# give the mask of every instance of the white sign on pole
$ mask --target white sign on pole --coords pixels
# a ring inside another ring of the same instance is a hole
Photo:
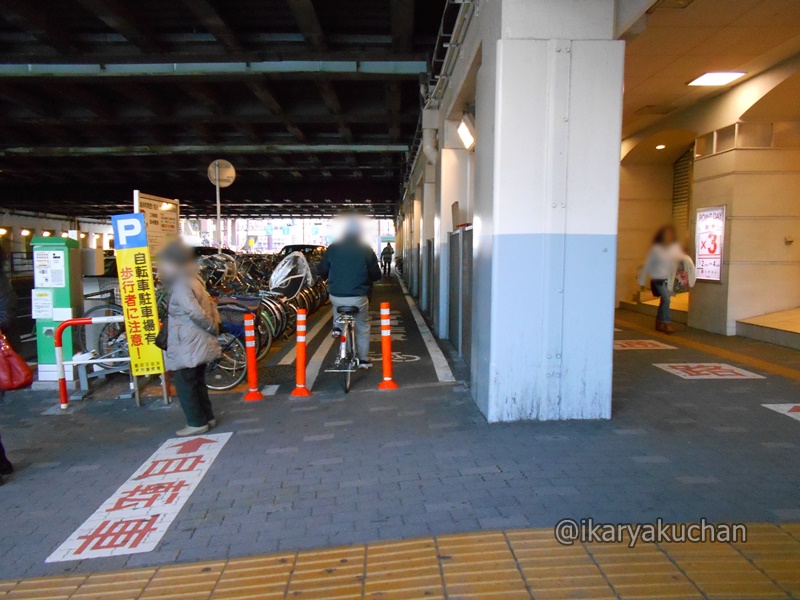
[[[38,250],[34,252],[34,287],[39,288],[62,288],[66,286],[66,273],[65,252],[62,250]]]
[[[34,289],[32,292],[32,318],[36,319],[53,320],[53,296],[51,290],[42,290]]]
[[[234,166],[228,161],[223,159],[219,159],[212,162],[208,168],[208,176],[211,183],[215,186],[219,181],[219,187],[224,188],[229,187],[234,181],[236,177],[236,172]]]
[[[234,181],[236,176],[236,172],[233,166],[229,161],[221,159],[217,159],[210,164],[208,168],[208,176],[211,183],[215,186],[216,196],[216,218],[215,245],[220,249],[222,248],[221,225],[222,218],[221,213],[221,198],[220,189],[230,186]],[[230,232],[229,234],[229,243],[230,241]]]
[[[144,213],[146,224],[146,230],[151,256],[155,256],[166,243],[179,235],[180,205],[178,199],[170,199],[142,193],[134,189],[134,212]]]
[[[726,206],[697,209],[697,213],[695,246],[696,252],[695,262],[697,280],[721,281],[723,262],[723,246],[725,230]]]

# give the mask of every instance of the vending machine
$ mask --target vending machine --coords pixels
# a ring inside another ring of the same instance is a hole
[[[36,329],[38,364],[38,380],[43,381],[58,381],[54,344],[55,329],[61,322],[83,315],[83,299],[80,245],[78,241],[70,238],[36,237],[31,242],[33,253],[34,287],[32,291],[32,316],[36,322]],[[64,334],[64,357],[72,357],[75,351],[72,328],[67,328]],[[68,381],[74,379],[73,369],[69,368],[66,371]]]

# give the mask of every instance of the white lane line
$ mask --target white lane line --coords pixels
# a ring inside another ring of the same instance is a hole
[[[308,389],[313,390],[314,384],[319,373],[323,362],[327,355],[335,340],[331,334],[324,340],[323,340],[317,350],[312,357],[307,367],[306,376]]]
[[[408,292],[408,291],[401,277],[396,278],[400,285],[431,359],[439,382],[454,382],[455,378],[445,357],[438,346],[427,324],[420,313],[414,300]]]
[[[280,384],[274,384],[270,385],[265,385],[261,391],[262,395],[267,396],[275,395],[280,387]]]
[[[198,437],[169,439],[57,549],[46,559],[47,563],[149,552],[155,548],[233,433],[203,435]]]
[[[333,312],[329,310],[327,315],[323,316],[310,331],[307,336],[307,345],[309,345],[322,329],[326,327],[327,323],[331,320]],[[278,362],[278,365],[289,365],[295,363],[296,349],[295,340],[293,338],[288,342],[293,344],[292,350]]]

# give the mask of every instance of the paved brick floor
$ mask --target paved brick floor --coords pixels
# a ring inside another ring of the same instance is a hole
[[[763,379],[735,381],[683,380],[651,365],[666,362],[731,362],[683,345],[679,336],[670,341],[678,350],[617,351],[615,365],[614,417],[609,421],[486,424],[463,384],[437,383],[427,356],[415,368],[423,377],[390,394],[373,391],[379,373],[365,375],[346,398],[333,379],[321,374],[315,395],[300,402],[281,392],[258,404],[243,404],[240,395],[216,395],[220,424],[217,431],[235,433],[158,546],[151,553],[45,565],[44,560],[182,424],[181,409],[152,400],[138,410],[129,401],[89,400],[67,414],[57,414],[52,393],[10,393],[0,407],[0,431],[18,470],[0,490],[0,579],[160,565],[477,531],[551,526],[564,517],[593,517],[599,521],[695,521],[703,517],[717,521],[800,522],[799,422],[760,405],[796,402],[800,383],[768,372]],[[749,354],[766,360],[785,351],[748,343]],[[402,317],[413,349],[423,348],[413,319]],[[629,328],[618,333],[617,339],[660,339]]]

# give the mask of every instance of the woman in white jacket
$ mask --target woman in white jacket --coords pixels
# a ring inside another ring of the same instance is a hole
[[[670,300],[673,293],[672,279],[679,263],[687,258],[677,239],[675,228],[671,224],[661,228],[657,233],[638,279],[640,285],[645,285],[647,278],[650,278],[651,289],[654,295],[660,298],[660,302],[656,319],[656,330],[670,334],[674,332],[674,327],[671,322]]]

